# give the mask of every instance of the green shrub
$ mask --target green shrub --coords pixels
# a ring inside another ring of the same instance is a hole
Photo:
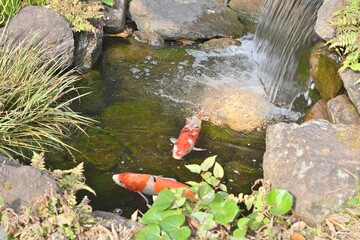
[[[335,17],[329,22],[336,27],[336,34],[335,38],[329,40],[326,44],[330,44],[330,48],[336,48],[339,54],[343,60],[343,65],[340,69],[350,68],[355,71],[360,71],[360,62],[359,64],[360,56],[360,5],[358,0],[343,0],[348,3],[345,7],[344,5],[339,11],[334,12]]]
[[[15,47],[8,43],[0,51],[0,132],[1,136],[0,143],[0,153],[11,158],[15,155],[20,155],[25,157],[24,150],[37,151],[46,151],[50,148],[65,148],[70,152],[72,147],[63,142],[63,138],[68,138],[73,130],[77,129],[82,130],[82,126],[86,126],[95,121],[80,115],[71,110],[68,104],[81,96],[77,96],[77,90],[73,84],[80,79],[73,70],[67,71],[63,68],[63,61],[55,59],[47,60],[51,65],[44,64],[41,56],[44,50],[34,46],[31,40],[29,43],[20,45]],[[0,42],[4,38],[0,36]]]
[[[103,13],[100,11],[102,8],[101,4],[91,4],[79,1],[80,0],[50,0],[48,7],[53,10],[59,12],[63,16],[64,16],[69,23],[73,32],[86,31],[90,31],[95,32],[95,29],[93,25],[91,25],[88,19],[95,19],[103,17]]]
[[[247,195],[239,194],[236,198],[234,195],[226,193],[226,186],[220,182],[224,175],[223,168],[215,160],[215,156],[206,159],[201,165],[194,164],[190,165],[184,165],[191,171],[201,175],[203,181],[199,183],[191,181],[186,183],[192,186],[191,190],[195,195],[193,199],[185,197],[188,193],[188,189],[165,189],[161,191],[151,207],[141,218],[140,222],[147,225],[141,230],[137,236],[138,240],[153,239],[178,239],[176,240],[188,239],[191,235],[198,239],[230,239],[234,237],[237,239],[243,239],[250,230],[264,237],[272,238],[281,231],[276,226],[277,216],[285,214],[291,209],[293,200],[291,194],[284,190],[275,189],[268,193],[268,185],[264,184],[258,191],[254,191],[252,195]],[[240,203],[244,203],[247,211],[253,212],[245,217],[240,214],[245,210],[240,208]],[[136,218],[136,212],[133,218]],[[212,171],[208,170],[213,167]]]
[[[30,207],[23,208],[19,213],[15,213],[13,209],[2,206],[0,197],[0,226],[4,226],[9,239],[104,239],[120,239],[127,240],[131,238],[132,234],[132,230],[115,224],[111,224],[111,231],[98,223],[103,219],[94,218],[92,215],[92,209],[89,204],[90,200],[86,196],[81,202],[77,203],[76,193],[80,190],[87,190],[95,194],[93,190],[85,184],[85,179],[83,173],[84,169],[82,163],[70,170],[59,170],[49,171],[44,169],[45,163],[44,153],[38,154],[35,153],[31,161],[33,166],[37,167],[41,170],[47,171],[57,182],[63,191],[61,195],[52,191],[47,193],[42,196]]]

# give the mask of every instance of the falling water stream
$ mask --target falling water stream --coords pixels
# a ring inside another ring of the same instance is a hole
[[[299,18],[308,18],[314,14],[303,12],[318,5],[310,1],[281,1],[275,0],[266,2],[264,13],[255,40],[253,34],[248,34],[238,40],[242,42],[242,46],[234,46],[215,52],[208,52],[201,49],[199,44],[187,46],[174,42],[169,42],[160,50],[138,42],[132,37],[126,39],[118,38],[104,38],[103,53],[93,71],[85,75],[80,85],[93,92],[74,105],[74,109],[98,120],[99,124],[87,129],[88,137],[81,134],[70,143],[82,153],[75,153],[76,164],[72,157],[64,153],[58,153],[50,157],[52,166],[66,169],[81,162],[85,162],[85,172],[88,185],[96,190],[97,197],[87,193],[95,209],[111,211],[115,208],[121,208],[128,217],[137,209],[146,210],[145,202],[138,194],[119,187],[111,179],[112,174],[125,172],[146,173],[174,178],[180,181],[199,180],[199,176],[188,171],[183,165],[188,164],[200,164],[206,157],[217,155],[217,161],[224,167],[225,175],[223,181],[231,193],[248,192],[256,179],[262,178],[262,159],[265,148],[265,130],[268,125],[277,121],[295,121],[306,112],[308,99],[297,100],[296,107],[280,107],[272,102],[267,92],[283,93],[282,88],[291,76],[308,83],[309,79],[309,68],[308,57],[291,56],[302,51],[304,43],[311,39],[310,27],[299,27],[313,22],[290,23],[290,26],[279,20],[285,14],[284,19],[294,19],[286,15],[296,14]],[[186,118],[200,110],[204,111],[203,126],[196,145],[201,148],[206,148],[204,152],[191,152],[181,162],[172,158],[170,138],[178,136]],[[282,83],[269,87],[275,81],[264,79],[266,71],[275,66],[265,67],[263,62],[265,55],[267,60],[295,68],[294,73],[281,73],[278,69],[272,76],[283,76]],[[276,39],[269,31],[275,31],[274,27],[264,25],[267,21],[280,28],[286,37]],[[288,44],[289,36],[296,39],[303,35],[303,39]],[[276,43],[281,40],[283,44],[283,51]],[[280,2],[294,2],[294,4],[284,4],[280,8]],[[291,33],[294,29],[301,31],[298,35]],[[282,12],[291,10],[291,14]],[[301,9],[295,10],[296,5]],[[277,60],[276,54],[280,54]],[[269,90],[273,88],[281,90]]]
[[[311,45],[316,37],[314,27],[317,16],[317,11],[322,4],[323,0],[293,0],[289,1],[279,0],[266,0],[256,32],[255,44],[257,56],[259,64],[259,75],[272,102],[282,106],[289,106],[300,93],[307,91],[307,83],[301,82],[302,79],[295,78],[295,74],[302,51]]]

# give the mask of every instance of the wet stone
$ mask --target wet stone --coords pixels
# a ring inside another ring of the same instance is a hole
[[[359,114],[347,95],[346,94],[342,94],[328,101],[327,105],[330,119],[332,123],[339,124],[360,124],[360,118]]]
[[[321,99],[313,105],[304,118],[305,121],[308,121],[314,119],[320,119],[329,120],[327,105],[327,102],[323,99]]]
[[[360,137],[360,126],[350,125],[332,124],[325,120],[311,120],[300,125],[293,123],[289,124],[281,123],[269,126],[267,130],[266,139],[266,149],[263,162],[264,176],[265,180],[270,180],[273,188],[285,189],[295,196],[296,202],[294,213],[300,218],[312,226],[320,223],[326,219],[328,215],[345,204],[356,192],[356,180],[353,175],[359,175]]]

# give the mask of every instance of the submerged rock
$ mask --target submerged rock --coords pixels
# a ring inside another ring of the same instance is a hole
[[[236,94],[225,95],[220,98],[214,100],[209,104],[205,104],[204,109],[204,114],[209,117],[212,122],[216,124],[225,124],[229,126],[232,130],[240,131],[249,132],[262,127],[269,121],[268,113],[271,107],[269,102],[262,95],[244,91]]]
[[[220,52],[234,45],[237,46],[241,46],[241,42],[237,40],[229,38],[221,38],[217,39],[212,39],[203,43],[201,47],[203,50],[208,51],[216,52]]]
[[[360,117],[354,106],[346,94],[342,94],[328,101],[327,104],[329,115],[330,118],[332,123],[339,124],[360,124]]]
[[[360,114],[360,83],[355,83],[360,80],[360,72],[356,72],[350,69],[345,69],[340,71],[340,76],[344,83],[344,86],[347,91],[349,97],[352,102],[355,106],[359,114]]]
[[[152,32],[156,32],[166,39],[192,38],[207,39],[217,37],[239,36],[243,34],[244,27],[237,19],[236,14],[222,4],[217,0],[192,0],[188,1],[174,0],[133,0],[130,4],[130,11],[132,19],[136,22],[137,26],[140,31],[145,33]]]
[[[324,120],[312,120],[301,125],[280,123],[268,127],[266,141],[266,150],[263,163],[264,179],[269,180],[274,188],[286,189],[295,196],[295,206],[294,213],[311,225],[315,225],[322,222],[328,215],[348,201],[356,192],[356,181],[354,176],[356,173],[360,177],[359,171],[360,141],[360,126],[332,124]]]
[[[165,43],[164,44],[164,39],[157,33],[156,32],[144,33],[140,31],[135,31],[134,34],[136,40],[143,43],[147,43],[152,46],[163,47]]]
[[[27,207],[32,206],[35,201],[44,194],[48,191],[61,194],[61,190],[54,179],[50,177],[48,173],[31,166],[23,166],[13,161],[6,160],[8,159],[0,155],[0,195],[2,200],[2,204],[13,209],[17,212],[23,207]]]
[[[318,12],[318,15],[316,23],[314,29],[318,36],[327,41],[332,38],[336,36],[336,30],[335,26],[331,25],[330,25],[329,21],[334,17],[333,13],[338,10],[339,10],[341,5],[343,4],[341,0],[324,0],[324,1]]]
[[[314,81],[316,88],[319,92],[322,98],[327,101],[336,96],[342,87],[343,83],[339,75],[338,71],[341,66],[340,62],[338,60],[338,56],[335,51],[329,50],[328,46],[324,46],[324,42],[318,42],[314,47],[312,51],[310,59],[311,67],[310,73]]]
[[[64,65],[68,66],[72,65],[74,58],[74,42],[73,33],[68,22],[67,22],[65,18],[58,13],[45,7],[33,6],[28,6],[19,11],[10,21],[7,27],[7,33],[8,41],[13,41],[13,44],[18,44],[24,41],[28,41],[35,36],[34,44],[44,45],[46,48],[42,56],[47,59],[51,59],[60,57],[64,60]]]
[[[322,119],[330,121],[329,120],[327,105],[327,102],[323,99],[321,99],[313,105],[305,116],[304,119],[306,121],[318,119]]]

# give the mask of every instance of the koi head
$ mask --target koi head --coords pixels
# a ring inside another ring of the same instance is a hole
[[[191,139],[189,139],[186,141],[179,141],[179,140],[175,138],[171,138],[171,140],[174,144],[173,151],[172,149],[173,157],[174,159],[180,160],[187,154],[191,151],[194,144],[191,144]]]
[[[122,187],[126,188],[125,181],[125,174],[126,174],[128,173],[124,173],[122,174],[114,174],[112,177],[112,178],[114,182]]]

